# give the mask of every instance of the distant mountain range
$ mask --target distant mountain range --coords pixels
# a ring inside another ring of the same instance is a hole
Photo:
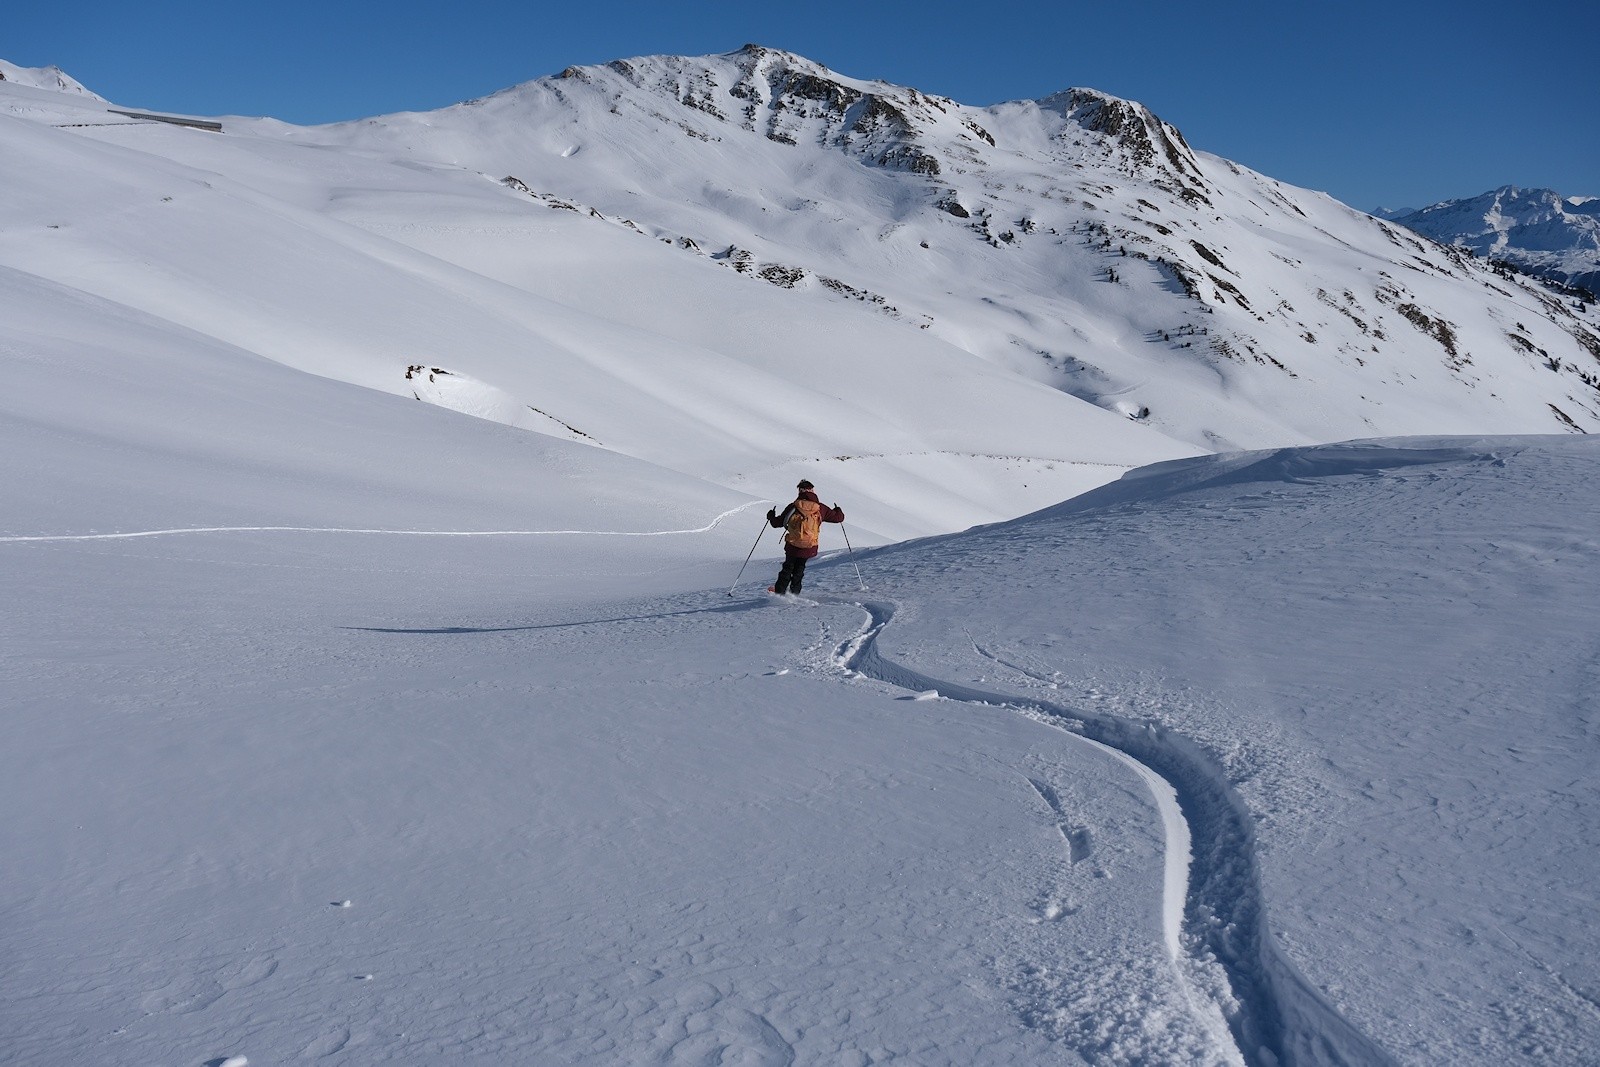
[[[1479,255],[1511,264],[1528,273],[1600,294],[1600,197],[1563,196],[1555,191],[1506,186],[1476,197],[1442,202],[1422,209],[1380,210],[1377,215],[1447,245],[1469,248]]]

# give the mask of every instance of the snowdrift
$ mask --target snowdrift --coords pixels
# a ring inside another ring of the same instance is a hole
[[[844,558],[818,563],[802,603],[708,587],[747,546],[721,526],[611,537],[612,503],[541,491],[579,523],[549,536],[441,537],[272,529],[88,537],[87,509],[74,535],[0,539],[5,648],[5,912],[13,962],[0,979],[6,1054],[38,1063],[294,1058],[576,1062],[1018,1062],[1585,1063],[1597,1038],[1594,989],[1594,648],[1582,636],[1595,593],[1596,449],[1583,440],[1487,439],[1371,443],[1208,458],[1140,472],[1082,501],[967,533],[857,554],[868,592]],[[450,424],[448,413],[354,389],[366,426]],[[425,529],[440,485],[423,468],[417,494],[388,505],[397,528]],[[530,436],[486,424],[478,458]],[[170,532],[194,497],[156,494]],[[553,440],[546,460],[607,455]],[[309,512],[347,498],[302,485]],[[184,482],[221,485],[199,461]]]
[[[1151,466],[1057,508],[955,537],[901,546],[860,562],[904,607],[877,639],[878,655],[921,685],[1026,704],[1070,728],[1134,751],[1169,774],[1184,801],[1195,846],[1185,933],[1200,958],[1220,960],[1266,1045],[1292,1062],[1585,1062],[1596,1040],[1594,944],[1584,914],[1595,906],[1595,791],[1584,784],[1595,755],[1594,642],[1586,637],[1600,499],[1591,489],[1600,446],[1564,438],[1453,438],[1380,441],[1210,457]]]

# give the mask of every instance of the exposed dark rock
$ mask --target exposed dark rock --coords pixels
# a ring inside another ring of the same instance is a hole
[[[1566,426],[1573,432],[1584,434],[1588,433],[1584,429],[1562,410],[1553,403],[1549,403],[1548,406],[1558,420]]]
[[[1402,303],[1395,309],[1420,331],[1434,338],[1444,349],[1450,358],[1452,367],[1458,369],[1463,365],[1471,362],[1470,357],[1458,351],[1457,337],[1451,324],[1441,317],[1431,316],[1413,303]]]
[[[963,125],[980,139],[986,142],[992,147],[996,145],[995,140],[991,134],[976,122],[969,119],[964,121]]]
[[[816,101],[841,114],[864,96],[860,91],[825,78],[802,72],[793,72],[784,84],[786,94],[803,99]]]
[[[1217,255],[1199,241],[1191,239],[1190,244],[1203,259],[1215,266],[1231,274],[1235,273],[1229,269]]]
[[[806,276],[806,272],[800,268],[781,265],[770,265],[760,269],[756,274],[769,283],[779,287],[788,289],[793,288]]]

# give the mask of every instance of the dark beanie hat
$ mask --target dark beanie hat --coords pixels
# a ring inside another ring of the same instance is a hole
[[[801,479],[796,487],[802,490],[810,490],[814,488],[813,483],[805,479]]]

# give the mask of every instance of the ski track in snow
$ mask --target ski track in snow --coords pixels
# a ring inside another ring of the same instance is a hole
[[[1163,892],[1163,931],[1181,988],[1203,1027],[1212,1016],[1219,1046],[1228,1045],[1251,1067],[1312,1064],[1357,1067],[1395,1064],[1391,1056],[1346,1021],[1279,951],[1268,924],[1248,810],[1226,781],[1224,771],[1193,742],[1163,726],[1092,713],[1041,700],[981,690],[936,679],[882,657],[876,640],[894,619],[895,603],[828,597],[828,601],[860,607],[869,616],[860,631],[833,650],[832,659],[837,668],[918,694],[934,691],[952,700],[1009,708],[1055,726],[1126,764],[1145,781],[1161,815],[1167,842]],[[1236,1003],[1231,1013],[1221,1004],[1207,1003],[1187,974],[1213,961],[1224,969]],[[974,644],[977,653],[1003,667],[1005,662]]]
[[[1163,881],[1163,940],[1194,1018],[1222,1048],[1254,1067],[1274,1067],[1281,1064],[1386,1065],[1395,1061],[1337,1014],[1278,951],[1267,924],[1248,811],[1227,784],[1222,770],[1192,742],[1165,727],[1082,711],[1042,700],[982,690],[925,675],[880,656],[876,641],[897,613],[893,601],[827,596],[814,602],[857,606],[868,616],[860,631],[833,649],[830,658],[838,669],[922,695],[933,693],[952,700],[1008,708],[1063,729],[1068,735],[1127,765],[1146,784],[1160,815],[1166,842]],[[121,540],[190,534],[268,532],[450,537],[541,536],[654,537],[704,534],[761,502],[751,502],[725,511],[700,528],[655,531],[537,530],[456,531],[276,526],[196,527],[110,533],[0,536],[3,543]],[[1190,981],[1190,974],[1214,960],[1226,972],[1236,1004],[1231,1012]],[[973,642],[973,650],[983,658],[1037,681],[1050,682]],[[1065,825],[1061,830],[1070,853],[1081,848]],[[1054,808],[1051,796],[1039,791],[1044,802]]]
[[[471,531],[277,526],[237,526],[177,528],[109,533],[0,536],[0,543],[45,542],[73,542],[135,539],[190,534],[273,532],[329,534],[345,534],[440,537],[584,536],[607,537],[658,537],[692,535],[710,532],[730,517],[750,508],[763,506],[769,503],[752,501],[719,514],[707,525],[689,529],[649,531],[553,530],[505,530]]]

